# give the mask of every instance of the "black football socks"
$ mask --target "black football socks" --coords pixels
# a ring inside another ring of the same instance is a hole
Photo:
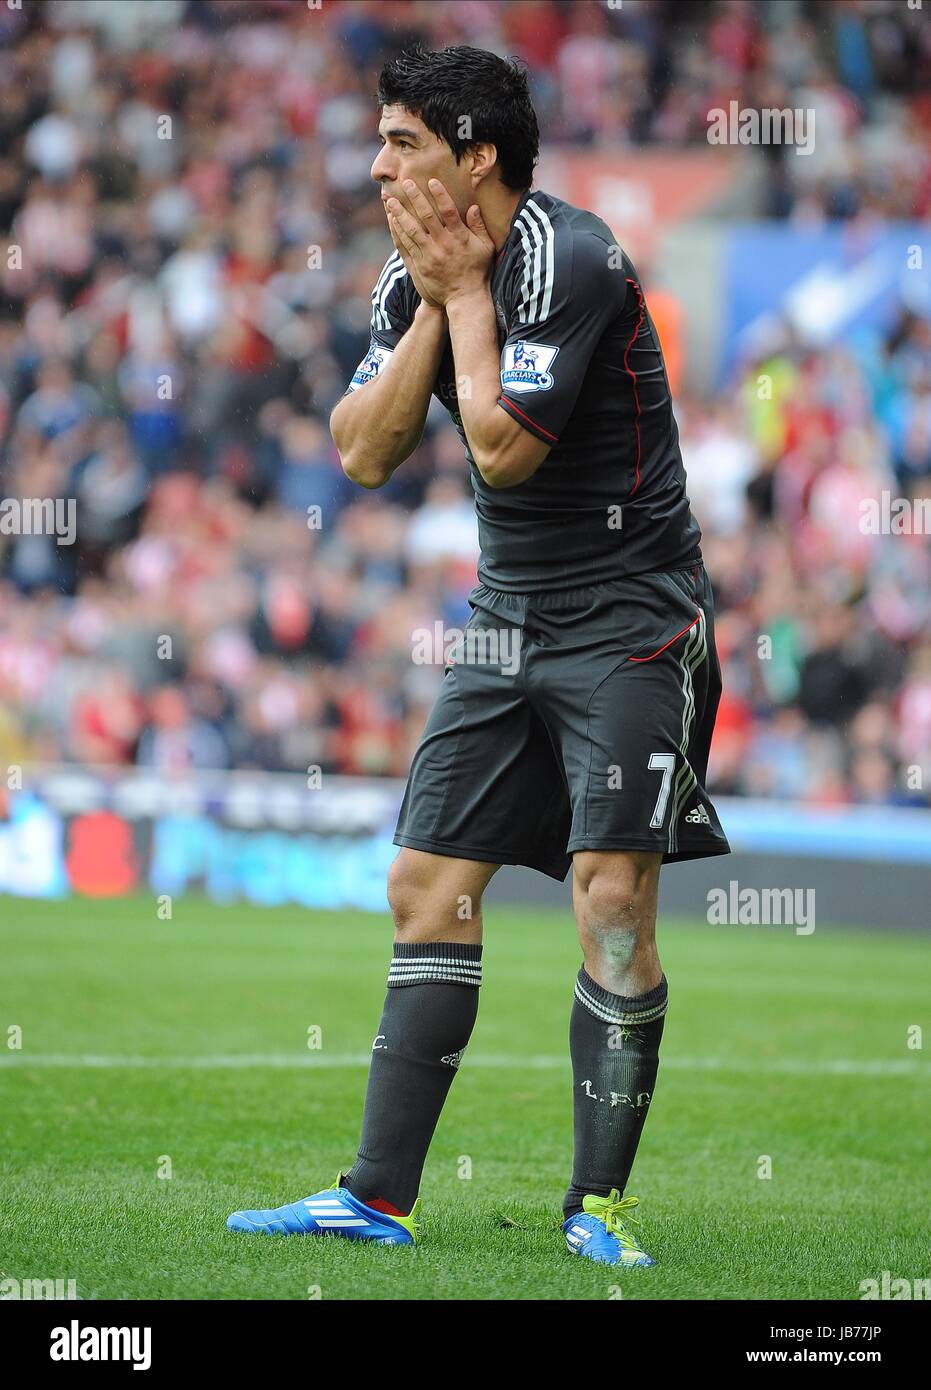
[[[449,942],[395,943],[384,1010],[373,1047],[358,1158],[342,1184],[359,1200],[391,1214],[409,1215],[416,1200],[426,1157],[443,1105],[477,1018],[482,946]]]
[[[565,1218],[581,1212],[584,1195],[608,1196],[613,1188],[623,1194],[632,1167],[656,1081],[659,1048],[667,1003],[667,982],[664,974],[656,987],[644,995],[629,997],[613,994],[596,983],[582,967],[577,978],[570,1028],[570,1050],[573,1070],[574,1158],[573,1178],[564,1202]]]

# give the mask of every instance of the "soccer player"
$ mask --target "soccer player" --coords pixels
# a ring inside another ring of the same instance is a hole
[[[463,442],[478,514],[481,557],[464,643],[451,660],[412,764],[394,841],[401,847],[387,882],[396,931],[384,1011],[375,1037],[358,1157],[332,1188],[276,1210],[237,1212],[227,1225],[249,1232],[335,1234],[399,1245],[416,1239],[416,1202],[428,1147],[476,1018],[481,977],[483,890],[501,864],[524,864],[562,881],[570,868],[583,963],[575,982],[570,1028],[574,1097],[574,1166],[563,1208],[565,1241],[573,1254],[620,1266],[652,1265],[627,1215],[638,1199],[624,1194],[654,1090],[668,994],[654,936],[660,865],[730,851],[704,782],[720,687],[711,591],[689,502],[662,353],[635,269],[600,218],[532,187],[539,133],[524,71],[516,64],[470,46],[438,52],[416,48],[385,64],[379,83],[381,149],[372,167],[395,248],[374,288],[370,348],[330,419],[345,474],[366,489],[381,487],[419,444],[432,395],[448,409]]]

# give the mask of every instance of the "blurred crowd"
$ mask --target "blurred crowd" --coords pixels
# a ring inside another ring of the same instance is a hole
[[[477,555],[475,522],[461,446],[444,410],[434,402],[422,446],[384,490],[367,494],[344,480],[325,422],[368,345],[369,294],[390,247],[368,173],[375,152],[373,90],[381,59],[411,37],[435,47],[463,41],[525,58],[546,141],[667,146],[705,140],[707,109],[734,99],[817,109],[819,144],[810,162],[765,149],[760,213],[787,218],[923,217],[931,213],[928,21],[897,0],[624,4],[415,0],[261,0],[54,0],[0,13],[0,498],[75,498],[76,543],[0,531],[0,762],[75,761],[172,769],[199,766],[403,775],[443,670],[411,661],[416,629],[465,624]],[[904,310],[884,339],[814,352],[785,333],[710,401],[683,393],[676,406],[690,487],[716,592],[725,686],[710,782],[720,791],[822,802],[929,803],[931,784],[931,552],[926,534],[874,535],[858,521],[863,496],[931,496],[931,325]]]

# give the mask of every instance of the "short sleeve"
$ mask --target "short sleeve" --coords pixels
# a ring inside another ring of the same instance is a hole
[[[625,307],[627,288],[619,249],[590,233],[575,234],[562,227],[558,237],[548,217],[528,204],[531,213],[523,215],[524,259],[513,282],[509,319],[510,332],[501,354],[500,366],[502,393],[497,403],[530,432],[546,443],[557,444],[575,406],[596,347],[606,327]],[[618,269],[612,264],[612,252],[618,263]]]
[[[411,322],[407,291],[409,279],[403,260],[399,253],[394,253],[386,263],[372,293],[371,335],[369,349],[356,371],[347,389],[347,393],[358,389],[372,380],[383,370]]]

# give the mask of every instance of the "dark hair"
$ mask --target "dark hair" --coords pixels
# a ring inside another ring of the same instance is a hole
[[[385,63],[378,80],[377,99],[380,105],[398,105],[419,117],[431,132],[449,144],[458,164],[467,150],[484,141],[496,146],[498,171],[504,185],[514,190],[530,188],[539,148],[539,128],[530,95],[526,70],[517,60],[502,58],[493,53],[468,46],[453,46],[432,53],[419,44]],[[471,117],[470,138],[460,136],[462,116]]]

